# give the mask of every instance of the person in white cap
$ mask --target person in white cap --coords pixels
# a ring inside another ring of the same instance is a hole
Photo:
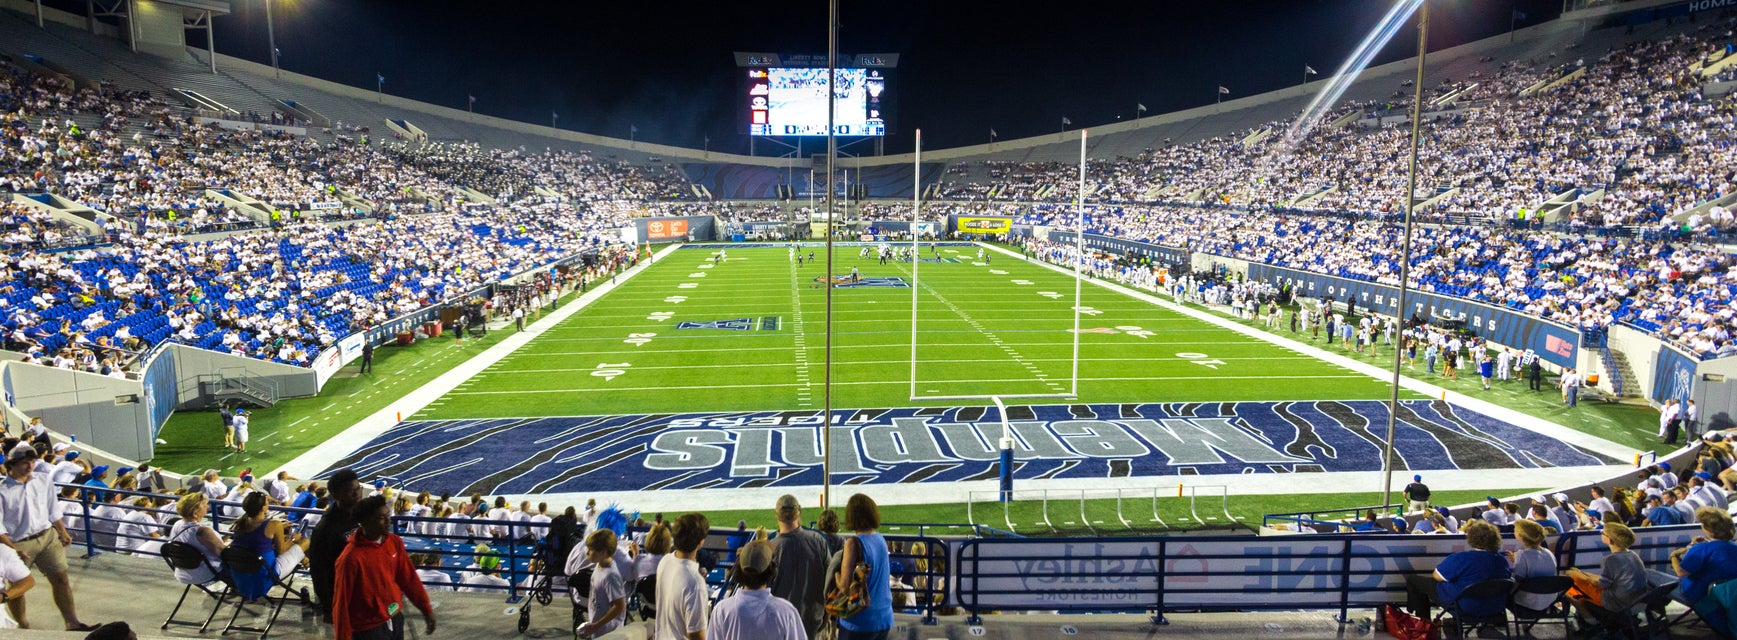
[[[68,631],[90,631],[96,627],[79,621],[69,577],[65,549],[73,541],[63,522],[62,505],[46,475],[31,472],[38,455],[30,444],[21,442],[8,452],[5,461],[5,477],[0,479],[0,544],[11,548],[26,565],[42,571],[49,580],[53,598]],[[6,606],[12,618],[22,628],[29,628],[24,597],[7,600]]]
[[[756,540],[745,545],[738,551],[736,561],[731,570],[733,580],[743,587],[733,595],[719,602],[712,611],[705,635],[708,640],[808,640],[804,624],[795,606],[788,601],[773,595],[767,587],[776,574],[775,551],[769,541]]]

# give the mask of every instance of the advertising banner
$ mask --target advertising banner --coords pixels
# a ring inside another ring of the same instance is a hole
[[[1515,349],[1532,349],[1546,362],[1562,367],[1575,367],[1580,335],[1577,329],[1515,311],[1454,297],[1415,291],[1407,292],[1408,310],[1401,314],[1398,308],[1398,288],[1387,285],[1253,263],[1248,263],[1249,279],[1279,286],[1292,286],[1298,295],[1316,298],[1331,297],[1340,302],[1355,302],[1359,309],[1374,309],[1384,314],[1410,316],[1415,313],[1427,320],[1440,317],[1464,318],[1466,328],[1491,341]]]
[[[972,234],[1005,234],[1011,231],[1012,219],[1007,217],[970,217],[962,216],[955,219],[955,227],[958,232]]]
[[[1175,265],[1186,265],[1190,263],[1191,250],[1127,240],[1087,233],[1082,244],[1089,250],[1103,251],[1126,256],[1149,256],[1156,262]],[[1064,244],[1074,244],[1076,235],[1072,232],[1049,232],[1048,241]]]
[[[1652,400],[1662,403],[1670,399],[1685,401],[1692,399],[1692,388],[1696,378],[1696,372],[1699,362],[1698,358],[1683,352],[1669,344],[1661,344],[1654,370]]]
[[[647,221],[646,226],[648,239],[656,240],[661,239],[685,239],[688,234],[688,222],[684,219],[673,219],[667,220],[657,219]]]

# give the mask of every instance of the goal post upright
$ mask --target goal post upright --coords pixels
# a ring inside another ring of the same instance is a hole
[[[1083,264],[1084,260],[1083,239],[1085,231],[1085,217],[1084,206],[1086,179],[1086,161],[1088,130],[1082,128],[1080,132],[1080,150],[1079,187],[1076,197],[1076,243],[1075,270],[1074,323],[1072,345],[1073,350],[1070,389],[1070,395],[1078,396],[1079,384],[1080,343],[1083,288]]]

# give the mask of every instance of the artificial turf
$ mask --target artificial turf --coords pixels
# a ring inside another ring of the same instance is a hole
[[[820,410],[826,338],[824,266],[807,262],[798,268],[783,247],[730,246],[727,261],[712,262],[716,246],[677,250],[416,415],[416,419],[762,410]],[[979,265],[973,247],[940,247],[941,261],[913,265],[858,258],[854,247],[840,246],[834,272],[848,274],[855,265],[865,278],[899,278],[918,285],[917,394],[929,395],[1028,394],[1066,390],[1072,373],[1073,284],[1069,275],[997,254]],[[1383,399],[1390,391],[1384,382],[1089,284],[1082,289],[1079,401],[1104,403],[1269,400]],[[254,414],[255,447],[246,455],[223,450],[215,412],[180,412],[163,429],[156,463],[175,471],[273,469],[512,333],[510,328],[456,346],[444,339],[379,350],[374,375],[335,377],[318,397],[288,400]],[[911,287],[857,287],[833,289],[835,409],[987,404],[981,401],[911,401]],[[1571,411],[1552,405],[1553,394],[1524,393],[1516,381],[1484,395],[1492,401],[1636,448],[1648,448],[1647,426],[1657,415],[1644,407],[1585,403]],[[1366,493],[1231,497],[1230,510],[1240,521],[1255,522],[1264,513],[1372,505],[1376,496]],[[967,504],[885,506],[888,522],[965,522]],[[1052,515],[1051,524],[1064,531],[1110,531],[1120,526],[1110,503],[1090,502],[1086,518]],[[1178,528],[1216,522],[1192,522],[1186,499],[1160,498],[1158,516]],[[1010,517],[1021,533],[1042,530],[1041,504],[1016,502]],[[1471,395],[1481,393],[1475,382],[1442,380],[1419,372],[1410,375]],[[978,504],[978,522],[1004,520],[999,505]],[[721,523],[752,515],[719,512],[713,521]],[[1380,365],[1390,356],[1380,355],[1351,355]],[[1223,517],[1215,506],[1200,508],[1202,517]],[[1070,402],[1057,399],[1028,399],[1010,404]],[[702,323],[699,328],[677,329],[682,322]],[[1472,501],[1484,492],[1462,492]]]
[[[823,265],[791,261],[785,248],[728,247],[728,260],[713,261],[718,246],[701,246],[677,251],[415,415],[418,419],[820,409],[826,359],[826,309]],[[979,262],[972,246],[942,246],[937,254],[945,261],[916,265],[859,258],[855,247],[840,247],[834,270],[847,275],[854,266],[864,279],[895,278],[917,289],[915,389],[912,385],[912,287],[858,286],[832,290],[832,407],[850,409],[982,404],[986,401],[911,400],[911,396],[954,396],[1059,394],[1073,389],[1073,278],[1034,264],[1008,258]],[[1386,396],[1386,386],[1375,379],[1098,287],[1086,286],[1081,303],[1078,401],[1093,403],[1378,399]]]

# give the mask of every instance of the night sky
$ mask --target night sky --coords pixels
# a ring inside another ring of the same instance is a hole
[[[692,147],[745,153],[749,144],[737,121],[737,73],[731,52],[825,53],[826,2],[569,2],[398,0],[275,0],[273,14],[284,69],[372,89],[376,71],[385,74],[387,93],[463,109],[467,95],[475,95],[477,112],[546,125],[557,111],[561,128],[622,137],[636,124],[639,140]],[[1326,74],[1337,68],[1390,5],[1386,0],[1233,0],[1030,3],[953,0],[883,3],[841,1],[840,53],[900,53],[901,63],[890,78],[898,95],[886,152],[908,152],[913,129],[921,127],[929,149],[983,143],[992,126],[1003,140],[1058,131],[1064,115],[1079,127],[1131,118],[1139,102],[1153,115],[1213,102],[1220,83],[1240,97],[1297,84],[1306,63]],[[1433,0],[1432,50],[1504,33],[1516,8],[1527,16],[1521,27],[1556,17],[1561,0]],[[234,14],[217,20],[218,51],[264,63],[270,62],[262,0],[233,0]],[[1375,63],[1408,57],[1415,46],[1415,29],[1406,29]],[[204,36],[189,31],[190,44]]]

